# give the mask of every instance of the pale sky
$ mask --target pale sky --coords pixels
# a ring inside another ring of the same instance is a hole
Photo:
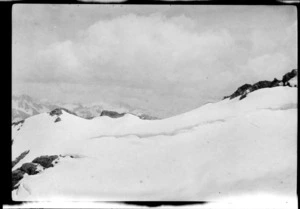
[[[234,92],[240,85],[265,80],[281,79],[282,75],[297,67],[297,17],[296,6],[250,6],[156,5],[52,5],[18,4],[13,7],[13,35],[12,74],[13,94],[27,94],[36,98],[62,102],[77,102],[86,103],[103,102],[113,104],[122,104],[141,109],[145,109],[157,116],[167,117],[191,110],[211,101],[217,101]]]

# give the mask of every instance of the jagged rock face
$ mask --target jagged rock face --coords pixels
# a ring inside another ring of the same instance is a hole
[[[49,113],[51,117],[52,116],[55,116],[53,115],[60,116],[62,114],[62,110],[64,110],[64,111],[74,115],[77,116],[77,114],[65,108],[57,108],[53,110]]]
[[[229,95],[230,99],[232,99],[236,97],[244,94],[247,90],[248,89],[252,86],[249,84],[244,84],[244,85],[240,87],[230,96]]]
[[[61,108],[57,108],[53,110],[49,113],[50,115],[51,116],[55,116],[53,115],[60,116],[62,113],[62,109]]]
[[[297,87],[298,85],[298,75],[294,77],[287,82],[287,85],[291,87]]]
[[[21,165],[22,166],[18,168],[13,171],[12,172],[12,190],[17,189],[19,185],[17,185],[22,178],[23,178],[25,174],[32,175],[39,174],[42,170],[53,167],[58,162],[57,160],[61,157],[79,158],[82,156],[78,155],[50,155],[52,156],[44,155],[46,156],[41,156],[36,158],[31,162],[25,163]],[[25,157],[25,156],[30,151],[26,151],[20,155],[18,160],[13,163],[14,164],[13,166],[18,163],[21,159]]]
[[[17,122],[12,122],[12,126],[16,126],[17,125],[25,123],[24,122],[24,120],[21,120]]]
[[[19,155],[16,159],[12,161],[12,167],[13,167],[22,159],[29,153],[29,150],[25,151]]]
[[[244,94],[240,97],[240,100],[244,99],[245,97],[246,99],[247,93],[246,93]]]
[[[287,82],[294,77],[297,76],[297,69],[293,69],[292,71],[287,73],[283,76],[282,81],[285,85],[286,83]]]
[[[36,164],[30,163],[24,163],[20,168],[20,170],[30,175],[34,175],[38,173],[37,166]]]
[[[245,84],[237,89],[233,94],[229,96],[226,96],[222,99],[226,99],[228,98],[232,99],[241,95],[240,100],[244,99],[247,95],[249,93],[255,91],[259,89],[266,88],[270,88],[278,86],[288,86],[293,87],[298,85],[296,85],[292,86],[288,81],[289,81],[296,76],[297,76],[297,69],[293,69],[292,71],[287,73],[283,76],[282,81],[279,80],[275,78],[274,79],[273,81],[260,81],[252,85],[248,84]]]
[[[125,115],[125,113],[118,113],[118,112],[103,110],[105,111],[102,111],[100,116],[107,116],[113,118],[117,118],[121,117]]]
[[[36,163],[37,163],[44,167],[45,168],[53,167],[53,166],[52,162],[59,157],[56,155],[49,156],[45,155],[46,156],[41,156],[37,158],[36,158],[31,162]]]
[[[273,78],[275,79],[271,82],[270,87],[282,86],[283,85],[282,81],[278,80],[279,79]]]
[[[16,189],[16,185],[23,177],[25,173],[26,172],[19,170],[21,169],[17,169],[17,170],[12,171],[12,188],[15,189]]]
[[[61,157],[66,157],[68,156],[72,158],[78,158],[81,156],[71,155],[50,155],[52,156],[44,155],[46,156],[41,156],[36,158],[31,162],[22,164],[22,166],[13,171],[12,172],[12,190],[14,190],[18,188],[19,186],[18,184],[20,180],[24,177],[25,174],[31,175],[35,175],[39,173],[45,169],[52,167],[58,162],[57,160]],[[25,154],[28,154],[29,150],[28,152]],[[19,162],[19,161],[15,163],[15,164]],[[21,156],[23,154],[22,152]]]
[[[52,167],[53,167],[53,161],[57,159],[59,157],[56,155],[49,156],[45,155],[46,156],[41,156],[37,158],[36,158],[30,163],[25,163],[19,168],[13,171],[12,172],[12,188],[13,190],[17,188],[18,186],[17,187],[18,182],[22,179],[25,174],[32,175],[38,174],[41,171],[39,170],[38,169],[38,165],[39,165],[46,169]],[[28,152],[25,154],[28,154],[29,150]],[[15,163],[15,164],[19,162],[19,161]],[[21,156],[23,154],[22,152]]]
[[[17,127],[17,131],[19,131],[23,125],[25,121],[26,120],[20,120],[22,121],[14,122],[12,123],[12,127]]]
[[[267,81],[260,81],[254,84],[249,88],[250,92],[263,88],[267,88],[271,87],[271,83],[273,82]]]

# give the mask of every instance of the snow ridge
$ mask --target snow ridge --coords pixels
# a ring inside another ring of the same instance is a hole
[[[14,160],[26,150],[31,150],[11,168],[16,179],[12,194],[14,200],[73,200],[88,201],[92,200],[105,201],[130,201],[143,200],[152,201],[156,200],[213,201],[228,195],[251,191],[255,192],[278,193],[286,195],[295,195],[297,171],[297,89],[290,85],[267,88],[261,88],[247,93],[246,97],[240,100],[239,96],[225,99],[219,102],[207,104],[189,112],[161,120],[144,120],[132,114],[125,114],[121,117],[114,118],[105,116],[100,116],[89,120],[77,116],[63,109],[58,109],[52,112],[39,114],[28,118],[22,123],[12,125],[12,136],[14,140],[12,147],[12,156]],[[54,167],[46,167],[41,161],[37,162],[43,156],[58,156],[51,164]],[[59,116],[60,122],[55,122]]]

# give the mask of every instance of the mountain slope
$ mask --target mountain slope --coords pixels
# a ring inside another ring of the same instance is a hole
[[[45,113],[28,118],[21,124],[12,126],[12,135],[13,139],[12,156],[13,160],[26,151],[30,150],[19,162],[14,165],[13,170],[19,172],[20,179],[12,193],[14,200],[125,200],[214,200],[222,196],[248,191],[256,191],[277,192],[294,195],[296,190],[297,104],[297,89],[286,86],[279,86],[272,88],[263,88],[250,93],[241,101],[238,97],[231,99],[226,99],[216,103],[211,103],[184,114],[161,120],[143,120],[131,114],[127,114],[119,118],[112,118],[104,116],[88,120],[76,116],[63,111],[57,115],[52,115]],[[53,167],[47,168],[35,163],[35,159],[44,155],[51,156],[56,156],[54,161],[49,161]],[[37,174],[29,175],[20,168],[26,163],[31,163]]]
[[[29,117],[43,112],[47,112],[52,110],[53,109],[58,107],[58,106],[51,104],[47,103],[43,103],[36,100],[27,95],[21,95],[17,96],[13,95],[12,98],[12,122],[16,122],[22,120],[23,120]]]

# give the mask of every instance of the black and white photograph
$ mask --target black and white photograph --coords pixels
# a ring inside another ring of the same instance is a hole
[[[19,4],[12,6],[12,63],[11,166],[12,182],[11,195],[13,201],[53,202],[66,201],[72,202],[141,201],[160,201],[209,202],[213,205],[230,200],[239,200],[244,203],[243,207],[297,208],[297,114],[298,88],[297,7],[290,5],[198,5],[61,4]],[[254,206],[246,204],[248,199]],[[259,201],[265,201],[266,205],[262,205]]]

